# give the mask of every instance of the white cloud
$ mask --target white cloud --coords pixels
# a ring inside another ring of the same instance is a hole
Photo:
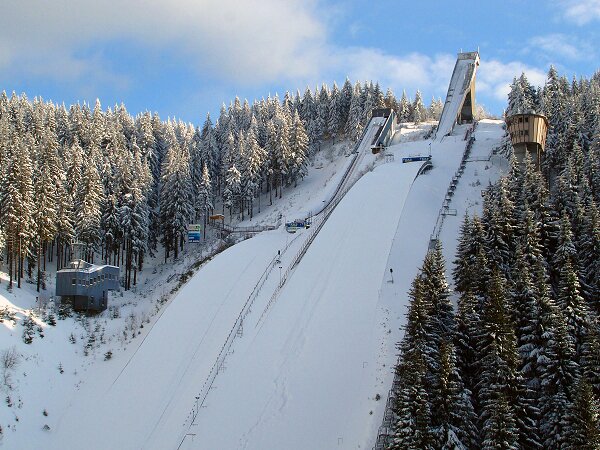
[[[48,0],[6,0],[3,5],[3,12],[0,16],[0,42],[12,49],[10,55],[0,52],[0,68],[10,68],[16,62],[29,69],[36,65],[36,70],[61,79],[67,74],[61,74],[46,65],[52,60],[69,61],[74,68],[74,74],[91,73],[97,65],[93,58],[75,57],[97,43],[117,42],[122,39],[138,44],[147,49],[172,52],[180,56],[183,63],[237,81],[263,80],[278,77],[300,77],[309,76],[317,72],[319,62],[324,59],[322,52],[326,42],[326,28],[317,17],[315,1],[290,0],[283,2],[276,0],[182,0],[167,2],[163,0],[98,0],[92,1]]]
[[[418,88],[423,92],[428,92],[432,95],[443,95],[447,89],[447,85],[455,62],[455,56],[448,54],[442,54],[432,57],[418,53],[412,53],[402,56],[391,55],[378,49],[371,48],[355,47],[356,48],[340,49],[334,50],[331,63],[340,70],[345,70],[347,75],[352,79],[365,80],[377,80],[383,88],[390,87],[399,95],[404,88],[410,97]]]
[[[24,76],[50,77],[93,92],[94,84],[103,83],[121,90],[137,80],[127,80],[114,59],[110,60],[102,53],[110,43],[129,42],[151,55],[175,54],[182,66],[193,67],[200,73],[209,73],[228,82],[255,84],[270,82],[297,84],[301,81],[330,80],[341,75],[362,80],[378,80],[382,88],[391,87],[399,96],[404,88],[410,97],[419,88],[427,100],[433,95],[444,98],[456,58],[456,54],[444,53],[430,56],[419,53],[410,53],[398,56],[375,48],[334,46],[327,35],[331,9],[323,8],[320,0],[173,0],[169,2],[162,0],[52,0],[4,0],[0,24],[0,70],[13,77]],[[544,83],[545,73],[519,62],[502,63],[496,60],[486,61],[484,56],[478,77],[478,90],[484,98],[505,101],[511,79],[525,71],[533,84]],[[551,47],[558,36],[538,38],[537,44]],[[564,42],[558,51],[575,56],[577,49]]]
[[[557,33],[533,37],[530,39],[526,50],[528,53],[535,52],[539,53],[541,52],[545,54],[547,58],[552,59],[557,57],[561,57],[573,60],[577,60],[590,59],[594,58],[595,52],[591,45],[572,36]]]
[[[562,0],[560,3],[565,18],[579,25],[584,25],[596,20],[600,20],[600,0]]]
[[[506,101],[513,78],[521,75],[521,73],[525,73],[530,83],[535,86],[542,86],[546,79],[546,73],[540,69],[532,67],[518,61],[514,61],[506,63],[496,60],[491,60],[487,61],[483,60],[477,74],[477,90],[484,95],[489,95],[493,97],[497,100],[502,100]]]
[[[403,56],[398,56],[387,54],[378,49],[364,48],[355,48],[339,51],[333,60],[338,66],[346,68],[347,72],[353,79],[366,80],[378,80],[383,88],[390,86],[399,97],[404,88],[409,96],[413,96],[415,91],[419,88],[425,95],[425,102],[432,96],[445,98],[448,85],[456,59],[456,55],[447,53],[436,55],[432,57],[418,53],[413,53]],[[524,72],[532,85],[542,86],[546,79],[545,71],[528,65],[519,61],[503,62],[495,59],[487,60],[484,54],[477,72],[476,89],[476,97],[482,101],[505,102],[513,79]]]

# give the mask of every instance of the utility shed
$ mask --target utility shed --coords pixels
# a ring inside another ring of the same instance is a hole
[[[61,269],[57,273],[56,286],[56,295],[61,297],[61,301],[71,302],[75,310],[86,311],[93,311],[98,312],[107,309],[108,290],[119,290],[119,268],[115,266],[105,265],[95,265],[79,259],[71,262],[69,267]]]

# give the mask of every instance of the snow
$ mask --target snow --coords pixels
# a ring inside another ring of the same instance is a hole
[[[85,327],[104,326],[109,343],[95,349],[90,357],[82,357],[83,324],[71,319],[44,328],[46,336],[27,347],[20,339],[21,327],[5,323],[0,336],[0,349],[14,343],[27,358],[19,369],[18,393],[26,406],[2,409],[2,425],[15,422],[10,413],[20,418],[12,435],[5,431],[4,443],[10,448],[169,449],[243,449],[369,448],[374,443],[384,410],[396,358],[395,344],[401,339],[409,286],[427,250],[428,242],[449,183],[460,162],[466,142],[462,140],[467,126],[456,126],[454,134],[431,144],[433,170],[416,178],[421,163],[401,163],[403,156],[428,155],[431,142],[419,138],[430,125],[403,128],[386,152],[394,157],[392,163],[362,147],[356,174],[366,173],[341,201],[289,277],[280,294],[267,310],[267,304],[279,283],[280,271],[286,270],[312,230],[303,230],[292,236],[281,227],[232,246],[202,267],[161,310],[155,301],[169,294],[174,276],[199,256],[187,249],[180,267],[157,264],[155,274],[149,265],[141,275],[140,290],[112,300],[120,305],[122,319],[109,320],[108,311]],[[480,191],[506,169],[505,159],[490,154],[504,134],[499,121],[482,121],[475,132],[476,142],[450,207],[458,210],[457,217],[447,216],[440,236],[448,262],[453,259],[458,228],[465,212],[480,208]],[[347,142],[327,147],[305,181],[247,223],[273,223],[283,215],[292,220],[319,206],[335,188],[350,161]],[[28,309],[36,296],[29,285],[26,296],[2,292],[0,302]],[[231,332],[237,334],[213,383],[205,384]],[[240,330],[233,326],[246,305],[250,307]],[[130,312],[146,327],[126,327]],[[138,338],[117,338],[122,332],[140,331]],[[110,348],[114,353],[112,360],[102,362],[102,354]],[[253,291],[264,273],[267,277],[259,291]],[[71,332],[77,336],[77,346],[67,343]],[[65,366],[65,374],[58,374],[58,361]],[[202,406],[195,399],[208,393]],[[390,282],[389,268],[393,268],[394,283]],[[274,262],[279,249],[282,262]],[[51,430],[41,431],[45,423]]]

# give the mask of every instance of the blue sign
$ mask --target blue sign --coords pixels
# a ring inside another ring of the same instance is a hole
[[[191,243],[195,243],[200,242],[201,238],[201,225],[198,225],[194,224],[192,225],[188,225],[188,242]]]
[[[416,156],[414,157],[406,157],[402,158],[402,162],[404,163],[420,161],[429,161],[431,160],[431,156]]]

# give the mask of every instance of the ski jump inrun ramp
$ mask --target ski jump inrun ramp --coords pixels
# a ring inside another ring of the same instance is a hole
[[[439,140],[451,133],[456,123],[468,122],[473,121],[475,100],[475,80],[477,68],[479,65],[480,61],[478,52],[469,52],[465,53],[459,53],[455,65],[450,82],[442,114],[440,118],[435,138]]]

